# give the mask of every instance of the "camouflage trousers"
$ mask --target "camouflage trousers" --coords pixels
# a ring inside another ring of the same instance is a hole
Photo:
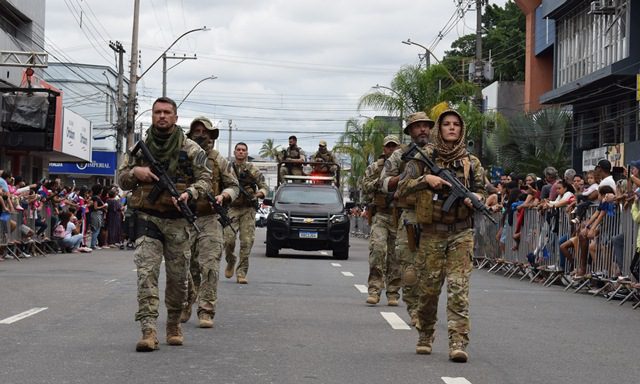
[[[400,272],[398,262],[395,251],[396,229],[392,224],[392,218],[390,214],[377,213],[374,217],[370,232],[369,245],[369,262],[368,295],[380,296],[383,289],[386,287],[386,294],[388,299],[399,299],[400,281]]]
[[[239,237],[240,242],[239,261],[236,267],[236,276],[241,277],[246,277],[249,265],[249,257],[255,238],[255,216],[256,210],[252,207],[232,207],[229,211],[229,216],[233,219],[233,224],[224,230],[224,236],[225,258],[227,263],[234,265],[237,259],[234,253],[236,245],[236,238]],[[231,226],[236,230],[237,234],[231,230]]]
[[[287,175],[303,176],[305,175],[302,169],[302,165],[295,165],[291,166],[291,170],[290,172],[286,165],[282,165],[284,166],[279,167],[279,176],[282,183],[286,182],[284,177]],[[294,183],[302,183],[305,181],[301,180],[293,180]]]
[[[191,249],[191,255],[190,270],[188,283],[188,303],[191,304],[198,300],[198,314],[202,312],[208,313],[214,316],[217,300],[217,287],[219,276],[220,262],[222,254],[223,244],[223,231],[217,215],[202,216],[197,218],[196,223],[200,229],[200,233],[192,233],[193,241]]]
[[[469,285],[472,268],[473,232],[470,228],[456,233],[440,232],[423,233],[420,242],[420,247],[415,262],[418,273],[418,321],[416,325],[417,330],[429,336],[433,336],[437,317],[438,301],[443,283],[446,277],[447,283],[447,318],[449,349],[465,349],[469,342],[470,323],[469,312]]]
[[[415,276],[414,260],[417,252],[409,249],[407,232],[405,224],[416,224],[416,215],[414,210],[410,209],[403,209],[399,219],[395,246],[395,250],[398,260],[400,268],[400,273],[402,284],[402,298],[405,303],[410,316],[417,311],[418,299],[418,295],[416,285],[416,279],[408,277],[407,270]]]
[[[189,268],[190,252],[190,234],[187,222],[183,219],[165,219],[138,212],[138,218],[155,224],[164,238],[164,242],[154,238],[144,235],[138,238],[135,243],[134,259],[137,270],[137,290],[138,310],[135,315],[135,320],[141,322],[142,328],[155,328],[159,305],[159,291],[158,282],[161,264],[164,256],[166,277],[165,302],[168,312],[168,322],[177,322],[187,300],[187,277]]]

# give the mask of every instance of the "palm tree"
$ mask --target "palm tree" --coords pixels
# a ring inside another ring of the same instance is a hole
[[[545,167],[552,166],[558,169],[564,169],[570,166],[570,160],[565,142],[565,135],[571,120],[571,115],[566,111],[556,108],[548,108],[533,114],[524,114],[514,119],[510,124],[503,127],[497,127],[495,133],[488,142],[495,150],[497,157],[497,163],[510,170],[523,174],[531,172],[540,174]]]
[[[274,139],[270,138],[267,138],[263,143],[259,151],[259,155],[264,158],[267,158],[273,160],[277,158],[278,154],[281,150],[279,145],[275,146]]]
[[[349,119],[345,126],[345,131],[337,141],[332,150],[336,153],[346,154],[349,158],[351,163],[351,170],[347,182],[351,189],[357,190],[361,182],[368,164],[375,160],[382,152],[382,143],[385,135],[395,128],[387,121],[382,121],[375,119],[370,119],[363,124],[357,119]]]

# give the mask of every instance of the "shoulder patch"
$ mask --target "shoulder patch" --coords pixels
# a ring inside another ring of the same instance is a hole
[[[208,167],[207,163],[208,157],[206,153],[202,150],[198,152],[197,151],[196,155],[193,160],[195,165],[203,168],[210,172],[213,171]]]

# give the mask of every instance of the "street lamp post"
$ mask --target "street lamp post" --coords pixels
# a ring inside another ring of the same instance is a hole
[[[389,90],[390,91],[397,96],[399,101],[400,101],[400,108],[399,115],[400,119],[399,126],[399,137],[401,144],[403,141],[403,125],[404,117],[405,101],[404,97],[395,90],[389,87],[376,84],[373,88],[378,90],[381,89]]]
[[[207,80],[213,80],[217,79],[217,76],[211,75],[200,80],[191,88],[187,94],[177,106],[179,108],[182,104],[189,96],[194,90],[198,85]]]
[[[408,45],[414,45],[420,47],[425,50],[425,52],[424,56],[420,55],[419,56],[420,58],[424,57],[426,60],[425,59],[427,69],[430,65],[430,56],[431,58],[432,56],[436,63],[440,65],[441,63],[435,55],[426,47],[418,43],[412,41],[409,38],[401,43]],[[459,83],[457,79],[451,74],[449,70],[445,67],[445,69],[450,78],[457,84]]]
[[[127,148],[133,146],[134,134],[135,115],[134,111],[137,97],[136,96],[136,86],[138,81],[142,79],[145,74],[164,56],[166,56],[167,51],[173,47],[181,38],[191,33],[199,31],[209,31],[210,29],[205,26],[187,31],[174,40],[172,44],[167,47],[164,51],[139,77],[136,74],[138,62],[137,55],[137,41],[138,27],[137,18],[134,16],[134,23],[131,55],[132,54],[128,101],[127,112]],[[134,4],[134,14],[139,14],[139,0],[136,0]]]
[[[419,53],[419,57],[421,64],[423,58],[425,61],[425,68],[429,68],[430,64],[430,59],[431,53],[429,49],[422,45],[412,41],[408,38],[406,41],[402,41],[403,44],[410,45],[414,45],[420,47],[425,50],[425,53],[421,55]]]

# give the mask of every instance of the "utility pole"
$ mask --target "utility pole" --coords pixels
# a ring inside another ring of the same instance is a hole
[[[484,65],[482,58],[482,10],[485,0],[476,0],[476,53],[474,71],[474,82],[476,85],[476,90],[475,103],[480,113],[483,113],[483,103],[482,90],[481,88],[484,77],[483,75]],[[483,135],[484,133],[481,129],[480,134],[475,143],[476,155],[482,160],[483,142]]]
[[[125,106],[123,95],[124,62],[124,53],[126,53],[122,45],[119,41],[114,42],[109,42],[109,47],[118,54],[118,68],[117,91],[117,117],[116,140],[116,148],[118,165],[120,161],[120,156],[122,153],[122,143],[124,134],[125,124],[124,108]]]
[[[126,124],[127,134],[127,148],[133,147],[135,124],[135,107],[137,99],[136,93],[138,60],[138,40],[139,18],[140,0],[134,0],[133,30],[132,33],[132,44],[130,53],[131,57],[130,62],[130,71],[128,93],[127,118]]]
[[[166,98],[167,71],[171,69],[186,60],[191,59],[197,59],[197,56],[195,54],[192,56],[186,56],[181,57],[177,56],[167,56],[166,52],[162,54],[163,67],[162,70],[162,96]],[[178,63],[167,69],[167,59],[175,59],[180,60]]]
[[[232,119],[228,120],[229,133],[228,134],[228,158],[230,162],[231,160],[231,156],[232,138]]]

